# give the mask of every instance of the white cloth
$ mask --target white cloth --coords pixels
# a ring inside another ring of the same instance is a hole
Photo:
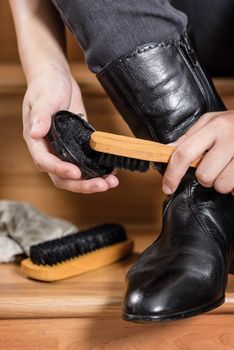
[[[65,220],[53,217],[49,217],[33,207],[29,203],[4,200],[0,200],[0,262],[8,262],[13,261],[16,255],[24,253],[29,257],[30,246],[49,240],[62,237],[72,233],[78,232],[78,228],[71,223]]]

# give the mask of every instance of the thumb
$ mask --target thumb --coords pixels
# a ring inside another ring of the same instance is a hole
[[[57,109],[53,106],[48,104],[45,108],[45,105],[41,106],[42,105],[38,104],[31,109],[30,118],[30,133],[31,137],[35,139],[39,139],[45,137],[49,130],[51,125],[51,118],[52,114],[56,112]]]
[[[77,83],[73,78],[72,81],[72,93],[71,100],[69,108],[69,111],[76,113],[83,114],[84,119],[87,120],[86,113],[85,109],[81,92],[79,87]]]

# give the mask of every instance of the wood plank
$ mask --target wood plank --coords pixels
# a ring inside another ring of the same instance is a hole
[[[26,89],[26,82],[24,74],[21,67],[19,63],[16,63],[0,63],[0,94],[8,95],[9,94],[23,94]],[[76,63],[72,62],[71,65],[71,69],[73,74],[78,81],[83,93],[88,93],[92,94],[105,95],[104,91],[93,73],[90,72],[87,67],[84,63]]]
[[[135,238],[136,246],[134,255],[117,263],[63,281],[52,283],[44,283],[28,279],[22,273],[19,266],[12,264],[0,265],[0,280],[2,281],[0,287],[0,319],[15,318],[39,318],[90,317],[94,318],[99,317],[101,313],[105,316],[111,315],[118,319],[121,312],[121,306],[125,275],[138,254],[155,239],[156,234],[146,229],[141,232],[129,230],[129,235]],[[225,305],[211,312],[213,314],[226,314],[234,313],[234,276],[230,275],[226,301]]]
[[[15,33],[15,31],[9,6],[8,0],[0,0],[0,40],[1,48],[5,48],[0,51],[0,62],[15,62],[19,63],[19,58]],[[74,61],[74,60],[79,61],[84,61],[82,50],[76,42],[71,33],[67,29],[67,46],[68,56],[69,60]]]
[[[8,0],[1,0],[0,3],[0,42],[1,46],[0,55],[0,62],[19,62],[18,50],[17,49],[16,39],[14,27],[10,10],[8,2]]]
[[[0,94],[21,94],[25,92],[26,86],[26,81],[22,70],[18,62],[0,62]],[[106,95],[103,89],[97,80],[94,74],[89,71],[87,67],[83,61],[71,61],[70,65],[73,74],[79,83],[81,89],[84,94]],[[227,103],[233,106],[234,92],[234,77],[226,78],[218,77],[220,78],[214,78],[214,83],[218,91]]]
[[[59,282],[51,283],[45,283],[32,280],[25,277],[21,271],[20,266],[15,264],[5,264],[0,265],[0,278],[2,282],[0,286],[0,318],[14,318],[69,317],[95,317],[95,314],[101,309],[105,309],[106,314],[119,314],[122,296],[124,278],[129,267],[136,257],[137,253],[132,256],[119,262],[82,275]],[[154,235],[140,234],[134,235],[134,231],[130,230],[129,237],[135,236],[136,240],[135,252],[140,251],[145,248],[154,237]]]
[[[111,316],[105,316],[101,309],[97,318],[92,319],[88,318],[76,319],[77,318],[62,319],[20,320],[4,320],[0,321],[0,348],[6,350],[39,350],[43,349],[50,350],[141,350],[179,350],[183,349],[190,350],[206,349],[213,350],[225,350],[233,348],[234,338],[233,326],[234,320],[234,315],[212,315],[202,316],[181,321],[159,324],[136,324],[124,321],[119,318],[114,318]]]
[[[0,62],[0,93],[4,94],[15,93],[23,93],[26,88],[26,83],[24,75],[19,63],[17,62]],[[93,73],[90,72],[87,67],[83,61],[78,62],[73,60],[70,64],[72,72],[75,77],[79,83],[84,93],[91,93],[101,95],[105,95],[104,91]],[[226,78],[221,78],[214,78],[214,83],[217,89],[224,99],[234,95],[234,77]]]

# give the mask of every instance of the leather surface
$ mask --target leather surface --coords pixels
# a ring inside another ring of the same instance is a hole
[[[233,238],[233,222],[234,208],[232,195],[219,194],[211,189],[205,189],[195,181],[194,177],[187,175],[176,194],[171,197],[164,212],[163,228],[159,239],[152,244],[147,250],[143,252],[128,273],[128,282],[124,304],[125,312],[129,315],[135,315],[154,318],[171,318],[175,315],[190,313],[195,309],[200,309],[219,302],[223,300],[227,283],[228,270],[232,256]]]
[[[176,319],[192,316],[211,309],[223,302],[227,281],[228,272],[233,254],[234,228],[234,198],[231,194],[225,195],[217,193],[213,188],[208,189],[201,186],[197,181],[191,169],[185,176],[175,194],[168,197],[164,204],[163,225],[160,238],[142,253],[127,274],[126,292],[123,305],[124,318],[128,320],[143,320],[148,321]],[[98,77],[117,108],[129,125],[137,137],[152,139],[164,143],[172,142],[184,133],[203,113],[226,109],[214,88],[198,61],[187,33],[183,33],[180,40],[146,45],[137,49],[106,66]]]
[[[204,72],[196,58],[187,33],[185,33],[180,40],[145,45],[126,55],[106,66],[97,77],[105,89],[115,105],[130,127],[135,135],[142,138],[152,139],[164,143],[169,143],[178,138],[182,134],[203,114],[208,111],[216,111],[226,109],[218,96],[211,82]]]

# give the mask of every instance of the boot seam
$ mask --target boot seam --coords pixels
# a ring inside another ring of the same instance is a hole
[[[115,59],[111,62],[107,63],[97,75],[97,77],[101,76],[105,73],[107,68],[111,69],[115,66],[124,61],[135,57],[141,55],[141,54],[151,50],[164,47],[168,47],[172,46],[177,47],[181,46],[183,39],[184,35],[185,36],[187,32],[186,30],[185,32],[181,34],[181,38],[179,39],[166,40],[158,43],[148,43],[140,46],[136,49],[129,53],[127,53]]]
[[[209,96],[208,92],[207,94],[198,76],[198,72],[195,70],[195,66],[193,71],[193,69],[191,69],[191,65],[186,57],[186,56],[183,51],[180,47],[177,48],[183,60],[195,82],[208,108],[208,110],[213,110]],[[202,113],[198,115],[196,120],[200,117]]]
[[[193,203],[193,198],[191,184],[189,184],[189,196],[188,194],[189,205],[192,213],[195,219],[198,223],[206,235],[210,239],[213,246],[218,253],[221,259],[221,264],[219,261],[218,264],[220,268],[220,275],[223,276],[225,275],[225,263],[222,254],[218,245],[215,241],[207,228],[206,224],[204,222],[200,216],[199,218],[199,214],[194,204]],[[223,287],[223,294],[225,291],[225,287]]]

